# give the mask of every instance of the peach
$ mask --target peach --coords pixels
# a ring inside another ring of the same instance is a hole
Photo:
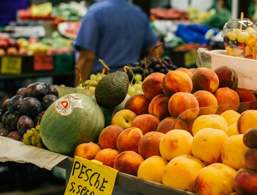
[[[159,147],[161,138],[165,135],[164,134],[159,132],[149,132],[142,137],[139,142],[138,149],[139,154],[145,159],[149,157],[157,155],[158,157],[160,154]]]
[[[194,95],[198,101],[200,109],[200,115],[215,114],[217,111],[218,107],[218,103],[216,97],[211,93],[207,91],[201,90],[196,92],[195,91]]]
[[[238,96],[237,92],[231,89],[226,87],[227,88],[220,88],[216,91],[215,95],[217,99],[219,107],[219,113],[225,112],[225,111],[229,110],[233,110],[237,111],[239,107],[240,103],[239,94]]]
[[[140,155],[133,151],[125,151],[116,156],[116,157],[114,160],[114,168],[121,172],[133,175],[137,175],[137,172],[140,165],[144,160]]]
[[[238,94],[240,99],[241,104],[240,105],[240,109],[239,107],[240,112],[242,112],[248,110],[256,110],[257,108],[257,100],[255,96],[253,91],[246,89],[239,88],[235,90]]]
[[[164,135],[161,140],[160,143],[160,152],[162,157],[167,160],[170,160],[178,156],[183,155],[190,154],[191,152],[193,136],[188,132],[184,130],[172,130]]]
[[[190,93],[192,90],[192,81],[188,74],[182,71],[169,71],[164,78],[162,86],[163,88],[164,93],[169,96],[177,92],[186,92]]]
[[[90,143],[83,143],[78,145],[75,150],[74,156],[77,156],[90,160],[94,159],[96,154],[101,150],[99,146],[96,144],[92,142],[88,142]]]
[[[185,72],[191,79],[193,76],[193,71],[191,70],[192,69],[182,68],[183,67],[176,69],[176,71],[180,71]]]
[[[216,74],[218,75],[219,81],[219,85],[220,89],[222,87],[228,87],[233,89],[237,88],[238,84],[238,77],[237,73],[233,70],[225,66],[224,66],[222,67],[221,67],[215,70]]]
[[[246,111],[242,113],[240,118],[239,119],[238,124],[238,128],[239,132],[243,134],[245,133],[249,130],[253,128],[257,128],[257,122],[256,124],[257,118],[257,110],[249,110],[247,111]]]
[[[161,183],[164,172],[165,167],[167,163],[166,160],[165,160],[159,156],[153,156],[149,158],[148,158],[142,162],[140,166],[139,167],[138,172],[137,174],[138,178],[149,181]]]
[[[142,133],[145,134],[151,131],[156,131],[159,123],[160,122],[158,118],[150,114],[142,114],[144,115],[140,115],[135,118],[132,122],[132,127],[136,127],[140,129],[141,129]]]
[[[145,97],[146,97],[150,100],[157,95],[162,93],[162,83],[165,76],[165,74],[156,72],[158,73],[153,73],[146,77],[143,82],[142,87]]]
[[[195,96],[189,93],[181,92],[177,92],[179,93],[176,93],[169,99],[168,106],[169,113],[174,117],[178,117],[182,119],[183,120],[191,120],[195,119],[198,115],[200,110],[199,108],[199,104]]]
[[[257,130],[256,128],[254,129],[250,129],[244,134],[243,141],[246,146],[250,148],[257,148]]]
[[[111,125],[103,129],[99,136],[98,142],[101,148],[110,148],[115,149],[116,147],[116,145],[117,139],[119,135],[123,130],[122,128],[116,125]]]
[[[170,130],[177,129],[182,129],[187,130],[188,128],[187,123],[182,120],[177,118],[177,119],[172,117],[168,117],[164,119],[163,119],[159,124],[157,128],[157,131],[164,133],[166,133],[170,131]]]
[[[201,162],[201,161],[191,156],[187,155],[183,155],[174,158],[168,163],[164,170],[163,180],[162,180],[164,185],[174,188],[182,190],[193,191],[194,183],[195,180],[197,176],[200,171],[204,166]]]
[[[194,73],[192,78],[194,91],[203,90],[209,91],[209,92],[213,93],[218,89],[219,85],[219,79],[217,75],[213,70],[206,68],[198,68]]]
[[[95,160],[102,162],[104,165],[108,166],[113,167],[115,157],[120,153],[116,150],[108,148],[107,148],[105,149],[104,149],[98,152],[95,157]]]
[[[158,95],[154,97],[150,103],[149,106],[148,110],[150,114],[155,115],[157,117],[161,120],[166,117],[169,116],[168,105],[168,99],[169,101],[168,97],[167,97],[163,95]]]
[[[246,152],[245,157],[246,166],[249,170],[250,169],[257,171],[257,149],[250,149]]]
[[[148,113],[148,107],[150,102],[144,95],[140,94],[138,95],[136,95],[129,98],[125,105],[125,108],[130,110],[137,114],[138,115],[144,114]]]
[[[226,120],[226,121],[228,125],[232,125],[236,123],[237,123],[241,115],[237,112],[233,110],[228,110],[224,112],[220,115]]]
[[[224,112],[221,115],[226,121],[228,125],[228,129],[227,134],[230,136],[239,134],[238,127],[238,121],[241,115],[237,112],[233,110],[228,110]]]
[[[143,136],[143,135],[142,131],[139,128],[133,127],[126,129],[119,134],[121,135],[118,136],[116,145],[118,150],[121,151],[125,151],[129,150],[137,152],[138,150],[138,145],[140,140]]]
[[[201,195],[220,195],[222,194],[227,195],[233,192],[233,181],[234,177],[236,174],[235,170],[234,170],[228,166],[219,163],[215,163],[215,164],[210,165],[200,170],[198,175],[195,181],[194,187],[195,187],[196,194]]]
[[[228,138],[223,144],[221,155],[223,163],[235,169],[245,168],[245,155],[247,151],[248,148],[244,145],[243,140],[243,136],[242,134],[240,135],[234,135]]]
[[[222,116],[214,114],[210,115],[204,115],[200,116],[193,122],[192,131],[192,132],[194,136],[199,130],[206,128],[211,128],[218,129],[222,130],[227,133],[228,129],[228,126],[226,121]]]
[[[114,114],[113,118],[112,119],[112,125],[117,125],[124,129],[132,127],[131,126],[132,122],[136,116],[136,114],[130,110],[126,109],[123,109]]]
[[[236,190],[237,193],[241,195],[256,195],[257,193],[257,172],[247,169],[241,169],[237,174],[235,177],[234,182],[234,186]]]
[[[221,155],[222,146],[225,141],[228,137],[226,133],[223,131],[218,129],[206,128],[207,129],[202,129],[196,133],[196,134],[193,139],[192,146],[192,154],[197,158],[201,160],[205,163],[207,164],[211,164],[217,162],[219,162]]]

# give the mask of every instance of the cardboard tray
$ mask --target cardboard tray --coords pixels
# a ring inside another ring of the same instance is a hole
[[[46,169],[50,171],[56,169],[62,169],[66,171],[66,180],[68,179],[72,168],[73,163],[73,159],[66,156],[51,152],[47,150],[25,145],[21,142],[15,141],[9,138],[4,137],[0,136],[0,148],[3,148],[0,151],[0,162],[10,162],[25,163],[29,163],[42,168]],[[114,195],[193,195],[192,193],[173,189],[157,183],[149,182],[140,179],[134,176],[122,173],[118,173],[113,194]]]

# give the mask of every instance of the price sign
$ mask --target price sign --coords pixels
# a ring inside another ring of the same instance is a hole
[[[189,51],[191,52],[187,52],[185,55],[185,65],[189,67],[190,66],[195,64],[196,62],[196,58],[197,54],[196,56],[196,51]]]
[[[80,158],[81,157],[75,157],[74,163],[73,166],[67,187],[66,188],[65,195],[112,195],[113,190],[115,183],[116,178],[118,171],[109,167],[100,165],[88,160]]]
[[[4,74],[20,74],[22,70],[22,61],[21,57],[2,57],[1,73]]]
[[[52,56],[42,55],[35,55],[34,58],[34,70],[39,71],[49,71],[53,70],[54,66],[53,68],[53,58]]]

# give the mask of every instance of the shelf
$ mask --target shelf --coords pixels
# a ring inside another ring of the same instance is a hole
[[[47,72],[42,72],[30,73],[26,73],[18,75],[14,75],[0,74],[0,80],[17,79],[33,78],[42,77],[60,77],[73,76],[76,74],[73,71],[71,72],[63,73]]]

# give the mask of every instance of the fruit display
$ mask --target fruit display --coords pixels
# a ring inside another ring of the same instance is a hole
[[[3,114],[1,116],[1,123],[2,125],[1,130],[2,134],[17,140],[23,140],[26,144],[40,147],[44,147],[40,141],[40,137],[37,126],[40,122],[43,114],[46,109],[58,98],[58,93],[55,87],[51,85],[41,82],[29,84],[26,88],[22,88],[17,91],[16,95],[4,101],[2,106],[3,110]]]
[[[80,156],[92,160],[100,161],[104,165],[112,167],[121,172],[137,176],[142,179],[154,182],[161,183],[166,186],[195,193],[201,195],[212,195],[223,194],[229,195],[236,191],[239,195],[250,193],[255,194],[255,188],[250,186],[256,179],[256,149],[248,147],[255,147],[256,129],[247,131],[251,128],[257,128],[255,120],[257,110],[249,110],[248,104],[241,105],[247,98],[247,94],[255,94],[247,89],[237,89],[237,76],[233,71],[233,76],[227,73],[232,71],[228,68],[215,71],[205,68],[199,68],[195,70],[185,69],[170,70],[167,74],[158,72],[150,74],[142,81],[142,89],[143,93],[132,96],[126,101],[124,108],[112,115],[111,125],[103,128],[98,138],[98,144],[89,143],[85,142],[77,146],[75,156]],[[249,185],[242,181],[244,177],[248,179]],[[118,102],[112,105],[109,101],[109,107],[117,105]],[[228,75],[221,78],[220,75]]]
[[[72,49],[72,41],[68,39],[64,38],[57,32],[53,32],[50,37],[38,39],[34,38],[26,39],[25,38],[13,39],[7,36],[1,35],[0,36],[0,56],[10,55],[11,56],[29,56],[39,54],[47,55],[51,55],[62,54],[71,53]]]
[[[117,71],[109,74],[105,72],[90,76],[90,80],[82,82],[79,88],[85,92],[92,89],[92,93],[88,95],[72,92],[58,98],[58,93],[54,87],[43,83],[36,83],[20,89],[15,96],[5,101],[3,105],[2,126],[0,126],[0,134],[18,140],[22,139],[25,144],[45,148],[51,151],[71,156],[78,156],[115,169],[121,172],[135,176],[144,180],[161,184],[168,187],[191,192],[201,195],[216,195],[220,194],[229,195],[233,193],[240,195],[249,195],[256,194],[257,134],[256,128],[257,110],[252,109],[256,100],[254,92],[246,89],[237,88],[237,76],[233,71],[233,77],[229,68],[220,69],[215,71],[207,68],[185,69],[180,68],[166,73],[156,72],[149,75],[145,78],[135,75],[130,83],[127,72]],[[143,92],[132,96],[128,96],[130,85],[139,81]]]
[[[240,57],[250,58],[253,59],[257,59],[257,53],[256,49],[257,45],[256,46],[257,33],[257,29],[253,22],[247,19],[243,19],[237,20],[231,20],[226,23],[224,27],[224,37],[225,47],[228,55]]]

